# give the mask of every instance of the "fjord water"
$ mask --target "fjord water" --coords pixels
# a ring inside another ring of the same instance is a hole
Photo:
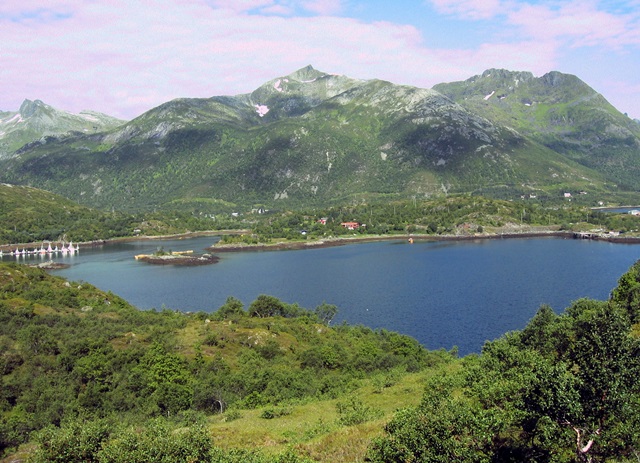
[[[166,250],[193,250],[200,253],[218,239],[211,237],[186,240],[144,241],[106,245],[98,249],[82,249],[78,255],[57,258],[71,264],[70,268],[53,272],[71,280],[89,282],[104,290],[111,290],[141,309],[166,308],[187,311],[214,311],[230,296],[236,296],[248,306],[259,294],[269,294],[291,303],[296,302],[308,309],[325,302],[338,305],[339,313],[334,323],[362,324],[374,328],[384,328],[410,335],[430,349],[458,347],[461,354],[479,352],[484,342],[498,337],[508,331],[523,328],[541,304],[549,304],[559,313],[573,301],[582,297],[606,299],[622,274],[640,257],[640,246],[581,240],[550,238],[407,243],[403,241],[364,243],[328,248],[292,251],[222,253],[218,264],[195,267],[156,266],[135,261],[133,256],[140,253],[151,253],[161,245]]]

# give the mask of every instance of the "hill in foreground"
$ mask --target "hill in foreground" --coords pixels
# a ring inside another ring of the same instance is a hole
[[[343,325],[328,327],[336,308],[324,303],[312,312],[262,295],[246,310],[232,297],[214,314],[185,314],[166,310],[140,312],[118,297],[87,285],[52,277],[39,270],[13,265],[0,265],[0,341],[2,348],[0,439],[5,452],[30,439],[33,443],[20,449],[32,462],[88,460],[102,462],[176,461],[282,463],[320,461],[459,461],[463,462],[502,461],[628,461],[640,446],[637,408],[640,341],[638,337],[640,270],[638,262],[621,278],[609,301],[578,300],[560,316],[544,305],[525,328],[484,345],[482,354],[456,359],[448,352],[427,352],[412,339],[392,332]],[[390,404],[402,407],[388,423]],[[425,388],[420,403],[416,405],[416,386]]]
[[[262,295],[245,310],[239,300],[232,298],[214,314],[187,314],[168,310],[139,311],[115,295],[100,291],[86,283],[70,282],[48,275],[41,270],[15,264],[1,264],[0,269],[0,342],[1,348],[0,444],[3,452],[14,449],[51,425],[64,428],[88,421],[112,426],[126,433],[131,425],[149,425],[153,419],[164,417],[173,423],[192,423],[194,419],[223,417],[230,421],[259,410],[263,421],[294,413],[305,402],[343,400],[358,389],[367,377],[378,376],[382,384],[394,384],[409,371],[416,372],[451,358],[446,352],[430,353],[411,338],[383,330],[375,331],[359,326],[328,326],[337,308],[326,303],[311,311]],[[378,411],[367,408],[359,401],[344,403],[343,414],[363,412],[367,418],[379,417]],[[320,424],[315,420],[305,425],[309,430]],[[345,427],[336,423],[335,430]]]

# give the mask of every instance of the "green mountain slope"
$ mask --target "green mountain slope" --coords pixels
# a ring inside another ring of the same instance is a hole
[[[30,187],[6,184],[0,184],[0,244],[67,240],[82,241],[132,235],[134,229],[138,226],[134,218],[118,213],[107,213],[79,205],[61,196],[42,190]]]
[[[24,100],[18,112],[0,112],[0,159],[12,156],[18,150],[28,143],[42,143],[46,137],[54,137],[63,136],[73,132],[89,134],[108,129],[121,125],[124,121],[93,111],[85,111],[75,114],[55,109],[39,100],[32,101]]]
[[[20,151],[17,157],[1,162],[4,172],[0,179],[21,184],[36,184],[91,206],[135,209],[158,208],[178,199],[185,204],[221,201],[242,206],[258,203],[278,208],[343,202],[355,198],[429,196],[452,192],[477,192],[505,196],[540,189],[556,192],[571,190],[603,191],[615,187],[605,181],[628,182],[635,176],[633,169],[623,171],[605,167],[624,163],[633,152],[622,151],[611,154],[607,163],[598,163],[590,151],[558,150],[556,145],[567,142],[563,132],[553,129],[553,120],[542,118],[528,130],[527,111],[507,117],[499,107],[490,111],[437,91],[397,85],[379,80],[364,81],[325,73],[308,67],[268,82],[250,94],[204,99],[180,99],[168,102],[113,130],[89,135],[81,134],[34,144]],[[561,103],[547,103],[558,111]],[[630,147],[636,139],[631,131]],[[537,98],[533,86],[529,93]]]
[[[586,166],[597,170],[627,188],[636,189],[640,168],[640,125],[618,111],[599,94],[575,76],[552,71],[539,78],[534,78],[531,73],[491,69],[462,82],[437,84],[434,88],[471,111],[480,114],[495,123],[512,127],[541,144]]]

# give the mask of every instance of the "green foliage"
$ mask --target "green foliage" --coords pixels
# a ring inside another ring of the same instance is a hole
[[[285,407],[275,408],[268,407],[261,412],[260,417],[264,419],[272,419],[280,417],[289,415],[291,414],[291,410]]]
[[[34,438],[39,447],[30,460],[31,463],[50,463],[55,462],[64,463],[79,462],[96,463],[102,460],[97,456],[103,445],[110,435],[110,430],[114,424],[103,421],[84,422],[80,420],[75,420],[61,428],[50,426],[38,432]]]
[[[638,383],[640,340],[631,334],[629,301],[635,298],[637,263],[622,279],[609,302],[578,300],[560,316],[544,305],[523,331],[508,334],[485,345],[481,356],[462,359],[463,369],[454,375],[438,379],[427,385],[422,403],[417,409],[401,411],[387,427],[385,436],[375,439],[369,451],[370,461],[498,461],[529,462],[620,461],[637,454],[640,443],[640,422],[636,408],[640,395]]]
[[[289,211],[275,212],[255,217],[251,225],[253,233],[221,239],[220,244],[260,244],[277,248],[282,241],[294,238],[301,245],[307,240],[322,240],[348,235],[362,237],[369,235],[385,235],[406,237],[410,234],[423,235],[446,235],[473,236],[477,234],[495,234],[543,231],[580,231],[597,229],[605,231],[627,230],[633,237],[640,228],[640,217],[627,214],[617,214],[594,211],[590,207],[596,204],[595,198],[588,195],[577,195],[575,200],[567,202],[558,195],[539,191],[536,198],[512,200],[513,195],[506,196],[510,200],[491,199],[475,195],[450,195],[446,197],[416,200],[373,200],[332,207],[319,207],[295,212]],[[340,223],[354,221],[364,225],[355,230],[347,230]],[[308,233],[303,237],[298,232],[304,228]],[[320,223],[319,219],[327,219],[325,224]]]
[[[183,423],[174,423],[161,419],[156,419],[147,422],[144,426],[128,427],[104,421],[88,421],[75,420],[59,428],[49,427],[36,434],[37,449],[28,459],[28,463],[43,463],[47,462],[68,463],[86,462],[91,463],[146,463],[151,462],[182,463],[310,463],[310,461],[297,455],[293,450],[289,449],[280,454],[271,456],[255,451],[238,449],[224,450],[214,446],[214,442],[209,432],[201,422],[190,423],[186,428]]]
[[[323,302],[321,305],[317,306],[314,312],[320,321],[325,324],[329,325],[333,318],[334,318],[338,311],[337,306]]]
[[[461,377],[456,378],[434,379],[427,384],[421,406],[412,410],[408,409],[400,411],[392,421],[384,428],[389,437],[376,438],[369,449],[368,460],[376,462],[404,462],[409,461],[432,462],[492,462],[491,445],[494,435],[502,429],[500,415],[490,410],[484,410],[469,396],[460,394]]]
[[[106,443],[98,455],[101,463],[144,463],[152,461],[157,462],[187,462],[191,461],[204,462],[211,461],[212,445],[212,439],[204,426],[200,425],[191,426],[185,430],[174,430],[165,421],[157,420],[147,424],[143,431],[130,430]]]
[[[275,297],[266,295],[259,295],[256,300],[252,302],[249,308],[249,316],[263,318],[267,317],[282,316],[284,312],[284,304]]]
[[[625,274],[621,276],[616,287],[613,290],[611,296],[611,302],[617,305],[627,312],[630,322],[633,324],[640,322],[640,262],[636,262]]]
[[[239,299],[229,296],[226,300],[224,304],[215,312],[214,317],[217,320],[222,320],[229,319],[233,320],[246,315],[243,304]]]
[[[240,224],[237,220],[223,219],[215,220],[197,213],[173,210],[132,215],[114,211],[106,212],[81,206],[61,196],[33,188],[14,185],[0,184],[0,244],[19,243],[35,243],[39,246],[44,242],[59,242],[64,241],[89,242],[121,237],[131,237],[139,234],[148,235],[163,235],[181,233],[191,231],[238,228]]]
[[[482,354],[455,360],[453,353],[426,351],[413,339],[389,331],[349,325],[327,326],[319,316],[327,307],[312,312],[267,295],[251,303],[257,313],[277,316],[244,316],[240,301],[228,298],[229,312],[218,321],[207,320],[205,314],[182,314],[167,310],[140,312],[112,294],[102,292],[86,284],[69,283],[32,268],[12,264],[0,266],[0,373],[0,446],[5,455],[33,436],[36,446],[30,461],[91,461],[100,463],[126,461],[305,462],[293,449],[272,457],[250,450],[226,451],[215,447],[203,422],[211,414],[229,420],[241,418],[238,408],[263,408],[252,413],[268,421],[291,414],[293,405],[318,398],[336,398],[337,426],[355,426],[378,419],[382,414],[370,401],[384,399],[388,387],[402,382],[404,372],[429,368],[422,401],[416,408],[400,410],[372,442],[367,455],[368,461],[557,462],[630,460],[640,450],[640,388],[636,380],[640,373],[640,340],[632,330],[638,263],[621,278],[609,301],[577,300],[560,315],[543,305],[525,328],[485,344]],[[375,392],[366,398],[354,394],[355,386],[367,376]]]
[[[165,435],[165,428],[148,424],[159,417],[191,427],[201,416],[222,414],[230,419],[242,408],[264,407],[274,417],[286,415],[292,403],[320,398],[334,398],[352,391],[366,373],[381,374],[391,368],[416,371],[429,366],[431,355],[415,341],[399,334],[346,325],[328,327],[317,317],[316,311],[285,303],[271,296],[259,297],[252,305],[260,313],[263,308],[276,316],[248,317],[239,300],[229,297],[221,310],[209,317],[204,313],[185,314],[167,310],[139,311],[111,293],[105,293],[85,283],[73,283],[49,275],[42,270],[14,264],[1,264],[0,270],[0,452],[6,454],[28,440],[31,433],[43,430],[39,458],[44,462],[66,445],[70,461],[81,452],[94,452],[93,461],[113,461],[136,440],[152,447],[188,445]],[[100,432],[104,423],[116,423],[106,436]],[[327,304],[321,312],[331,316],[337,309]],[[94,421],[95,427],[87,425],[87,435],[75,431]],[[255,461],[272,462],[265,456],[255,456]],[[223,453],[219,461],[223,461],[232,454]]]
[[[382,414],[380,411],[364,404],[361,399],[360,399],[352,395],[336,403],[336,409],[338,413],[338,423],[344,426],[352,426],[360,424],[379,418]]]

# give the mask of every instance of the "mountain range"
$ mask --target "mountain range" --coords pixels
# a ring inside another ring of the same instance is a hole
[[[171,100],[128,122],[99,118],[106,125],[69,129],[53,137],[33,135],[29,143],[8,145],[5,125],[19,116],[0,113],[0,143],[8,147],[0,160],[0,181],[38,186],[91,206],[129,210],[176,207],[215,212],[218,208],[263,204],[273,207],[290,207],[392,197],[425,197],[456,192],[467,192],[508,198],[527,193],[557,196],[568,190],[603,194],[637,190],[640,174],[640,124],[617,111],[604,98],[575,76],[553,72],[538,78],[529,73],[492,69],[465,81],[437,84],[432,90],[400,85],[380,80],[362,80],[323,72],[308,66],[288,75],[270,80],[249,94]]]
[[[82,111],[76,114],[56,109],[38,100],[33,101],[25,99],[17,112],[0,112],[0,159],[9,157],[26,144],[43,140],[47,137],[54,138],[75,133],[93,133],[110,129],[119,126],[125,122],[107,115],[93,111]]]

